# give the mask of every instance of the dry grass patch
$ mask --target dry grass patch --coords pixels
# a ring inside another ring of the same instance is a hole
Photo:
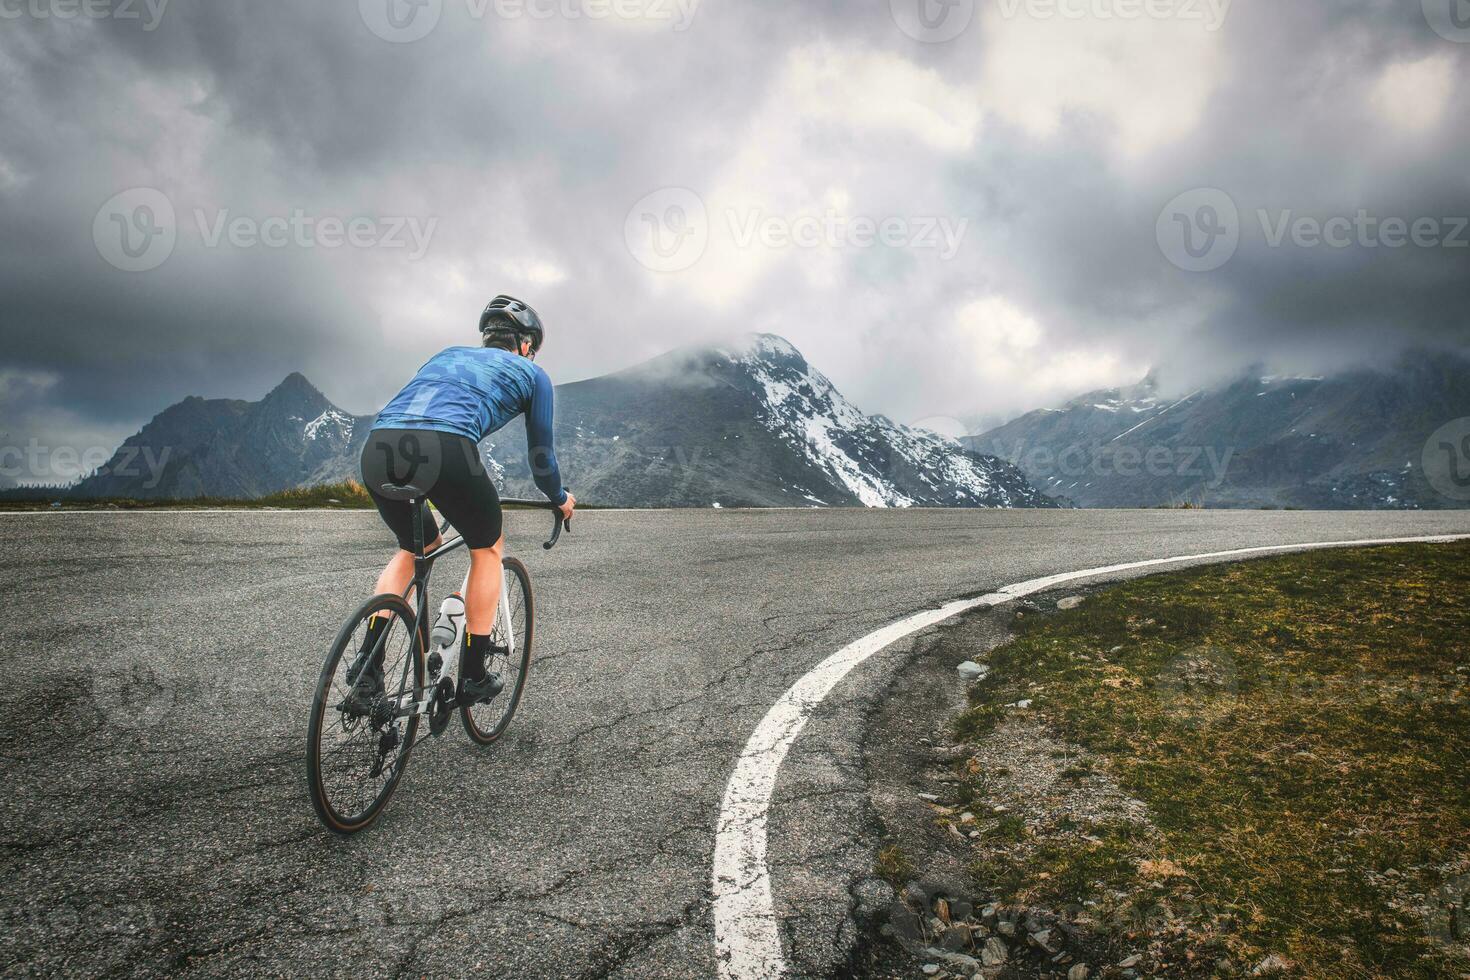
[[[1177,908],[1211,957],[1218,949],[1246,967],[1275,952],[1313,976],[1446,976],[1470,972],[1466,908],[1470,863],[1470,544],[1311,553],[1140,580],[1094,595],[1077,611],[1021,621],[1016,639],[991,654],[992,675],[974,689],[974,707],[957,721],[957,733],[977,743],[1001,731],[1019,712],[1003,707],[1026,699],[1053,739],[1081,752],[1058,773],[1063,782],[1092,780],[1097,766],[1122,793],[1147,807],[1147,823],[1108,820],[1092,827],[1033,824],[1012,855],[979,839],[976,873],[1004,896],[1102,909],[1144,900],[1151,907]],[[975,794],[995,780],[992,772],[979,771]]]

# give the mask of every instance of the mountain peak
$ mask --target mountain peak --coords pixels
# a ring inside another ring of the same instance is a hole
[[[299,396],[303,395],[321,398],[325,397],[301,372],[292,372],[265,397],[269,399],[285,395]]]
[[[739,338],[734,345],[736,355],[741,358],[776,359],[794,360],[806,364],[805,359],[801,352],[791,343],[781,336],[769,333],[753,332]]]

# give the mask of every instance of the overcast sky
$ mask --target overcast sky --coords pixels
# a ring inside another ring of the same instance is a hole
[[[189,394],[257,398],[296,369],[351,412],[373,412],[437,348],[474,341],[477,313],[491,295],[510,291],[537,306],[551,328],[543,363],[558,382],[604,374],[679,345],[760,329],[785,335],[862,408],[902,419],[1011,414],[1139,376],[1157,363],[1177,385],[1258,359],[1289,370],[1321,370],[1418,344],[1467,345],[1470,301],[1470,5],[1461,0],[624,0],[252,0],[248,3],[110,0],[0,0],[0,332],[0,439],[109,449],[162,408]]]

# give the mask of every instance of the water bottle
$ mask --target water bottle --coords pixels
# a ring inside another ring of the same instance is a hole
[[[441,605],[438,617],[431,631],[431,648],[451,647],[460,638],[465,612],[465,603],[460,594],[454,593],[445,599]]]

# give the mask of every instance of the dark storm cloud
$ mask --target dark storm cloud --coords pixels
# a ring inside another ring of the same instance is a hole
[[[1165,362],[1182,378],[1273,358],[1299,367],[1381,357],[1406,344],[1467,344],[1470,248],[1272,245],[1259,217],[1415,219],[1470,216],[1470,116],[1462,107],[1470,48],[1435,33],[1417,2],[1236,0],[1219,28],[1103,18],[1112,0],[1073,0],[1084,18],[1046,20],[1024,1],[980,0],[969,27],[948,43],[923,44],[898,29],[886,3],[766,4],[704,0],[684,26],[581,16],[473,16],[484,4],[444,0],[442,19],[425,39],[398,45],[374,35],[356,4],[188,4],[174,0],[153,30],[126,19],[9,18],[0,23],[0,344],[0,434],[55,443],[111,442],[183,395],[257,397],[291,370],[301,370],[347,409],[370,411],[435,347],[463,340],[484,298],[503,289],[526,294],[554,324],[546,364],[559,379],[605,373],[677,345],[753,328],[785,333],[863,407],[904,418],[1018,411]],[[903,245],[732,246],[732,228],[753,215],[785,219],[823,213],[966,223],[957,255]],[[709,207],[710,248],[690,267],[657,273],[639,263],[624,234],[632,204],[663,187],[692,188]],[[132,187],[157,188],[176,210],[177,242],[165,263],[147,272],[122,272],[99,256],[92,225],[103,202]],[[412,220],[433,231],[421,258],[407,248],[212,243],[217,221],[243,217],[254,227],[300,212],[308,219]],[[1156,232],[1164,205],[1195,188],[1223,191],[1239,215],[1239,245],[1220,267],[1192,273],[1172,263]]]

